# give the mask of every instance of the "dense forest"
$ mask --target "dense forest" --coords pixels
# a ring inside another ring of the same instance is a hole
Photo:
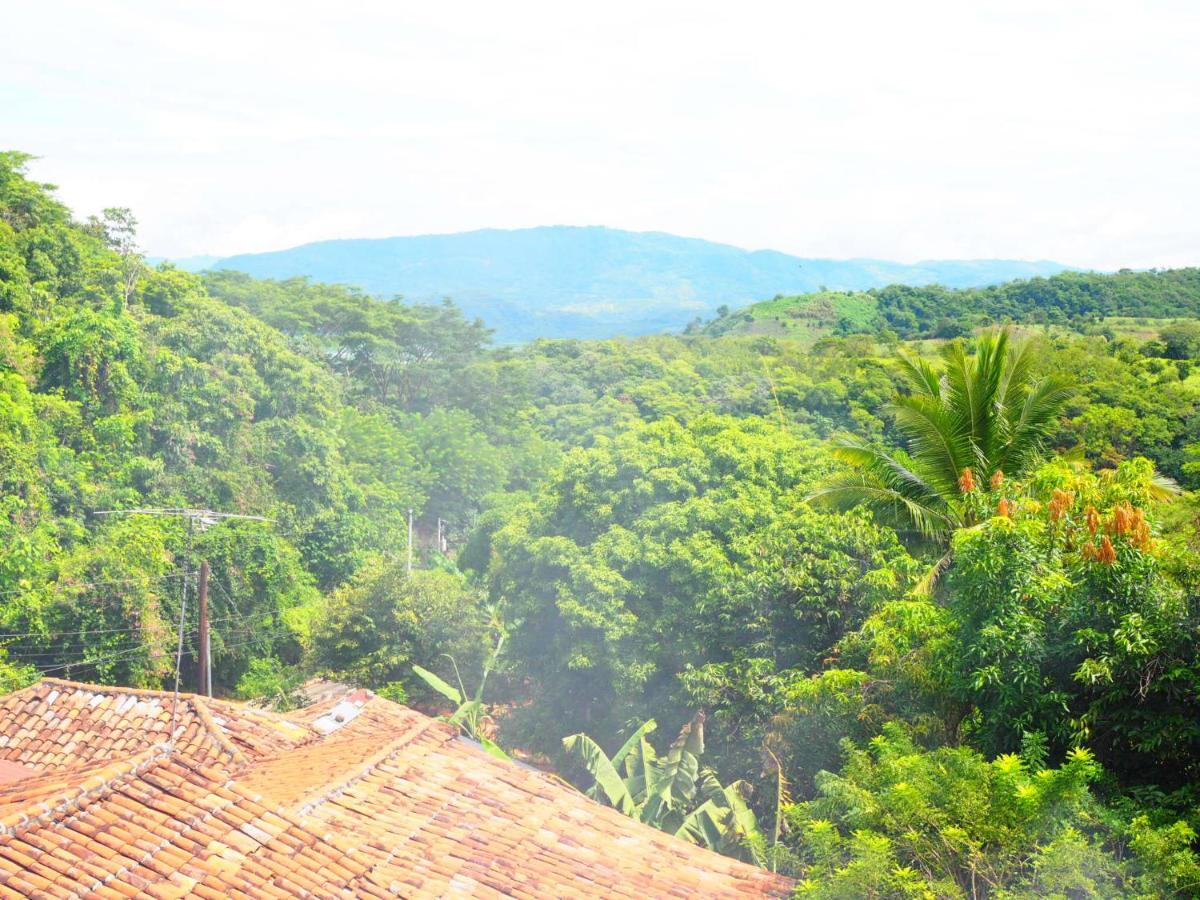
[[[45,674],[115,684],[170,686],[182,636],[184,688],[195,687],[196,615],[180,603],[200,559],[210,561],[215,690],[286,707],[309,676],[333,677],[445,715],[491,747],[559,772],[602,801],[684,837],[796,876],[801,897],[1170,897],[1200,892],[1200,571],[1193,491],[1200,481],[1200,274],[1196,271],[1064,275],[984,289],[895,288],[772,300],[772,316],[806,321],[797,331],[748,328],[759,313],[733,310],[678,335],[493,347],[489,329],[451,304],[412,305],[337,286],[148,266],[138,252],[134,218],[122,208],[79,222],[12,152],[0,154],[0,685],[9,690]],[[150,508],[206,508],[265,518],[188,528],[187,519],[110,513]]]

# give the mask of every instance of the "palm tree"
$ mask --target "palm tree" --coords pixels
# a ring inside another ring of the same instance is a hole
[[[994,488],[1006,477],[1019,477],[1034,465],[1072,390],[1068,379],[1055,375],[1035,377],[1032,344],[1011,341],[1007,328],[980,336],[975,356],[969,357],[960,341],[943,346],[941,371],[922,359],[902,358],[901,364],[910,384],[910,393],[900,396],[887,408],[908,450],[890,452],[855,439],[843,439],[834,450],[835,456],[850,466],[849,471],[830,477],[808,499],[841,508],[865,504],[898,528],[913,529],[923,537],[942,544],[954,529],[970,524],[970,504],[963,502],[966,494],[987,486]]]

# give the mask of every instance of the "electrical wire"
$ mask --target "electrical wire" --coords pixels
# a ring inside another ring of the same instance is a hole
[[[32,659],[27,659],[19,655],[14,657],[10,651],[7,658],[12,661],[25,662],[37,665]],[[123,633],[131,635],[136,634],[137,629],[107,629],[105,633]],[[235,616],[224,616],[210,619],[210,624],[233,621]],[[55,654],[55,650],[47,650],[43,651],[30,651],[33,657],[42,657]],[[13,637],[40,638],[49,636],[39,633],[30,633],[22,635],[13,635]],[[64,632],[63,635],[77,635],[101,632]],[[16,648],[20,653],[20,648]]]
[[[59,581],[50,582],[25,588],[16,588],[0,591],[0,596],[9,596],[31,592],[43,587],[84,589],[116,585],[139,584],[147,581],[154,583],[188,577],[189,573],[175,573],[163,575],[132,577],[124,579],[103,580],[91,582],[78,583]]]
[[[215,586],[228,604],[228,607],[239,621],[245,621],[235,601],[219,580],[215,580],[209,583]]]
[[[276,628],[253,636],[245,640],[237,642],[229,643],[222,642],[221,647],[222,651],[246,646],[252,644],[258,644],[291,631],[287,626],[280,626]]]
[[[132,633],[136,630],[126,626],[120,627],[74,631],[42,632],[20,632],[0,633],[0,639],[37,638],[50,638],[80,636],[101,634]]]
[[[88,660],[76,661],[38,669],[43,674],[69,669],[95,666],[104,662],[121,661],[132,659],[147,650],[165,650],[169,645],[163,646],[162,641],[133,648],[127,648],[121,652],[93,658]],[[189,634],[194,636],[194,632]]]

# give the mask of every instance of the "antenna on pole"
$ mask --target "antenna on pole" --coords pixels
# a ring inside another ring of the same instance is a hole
[[[188,520],[188,549],[190,557],[193,532],[197,526],[202,531],[225,520],[235,519],[273,523],[273,519],[260,516],[221,512],[205,509],[178,507],[161,508],[138,508],[119,510],[105,510],[93,512],[98,516],[122,516],[137,515],[178,518]],[[207,594],[209,575],[209,562],[203,559],[200,564],[198,594],[200,608],[197,692],[211,697],[211,647],[207,609]],[[186,606],[188,587],[188,574],[185,567],[182,590],[171,729],[171,739],[174,744],[180,683]]]

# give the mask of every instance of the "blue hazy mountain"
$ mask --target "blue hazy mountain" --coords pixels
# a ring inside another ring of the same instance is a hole
[[[551,226],[514,230],[489,229],[455,234],[322,241],[279,251],[226,257],[207,265],[274,279],[307,276],[315,280],[356,285],[375,295],[425,302],[451,296],[469,316],[478,316],[494,328],[500,343],[543,337],[604,337],[680,329],[695,317],[710,317],[721,305],[738,306],[774,296],[820,290],[859,290],[896,283],[915,285],[938,283],[954,287],[981,286],[1013,279],[1053,274],[1068,268],[1058,263],[999,260],[928,261],[911,265],[872,259],[808,259],[768,250],[750,251],[727,245],[663,233],[632,232],[600,227]]]

